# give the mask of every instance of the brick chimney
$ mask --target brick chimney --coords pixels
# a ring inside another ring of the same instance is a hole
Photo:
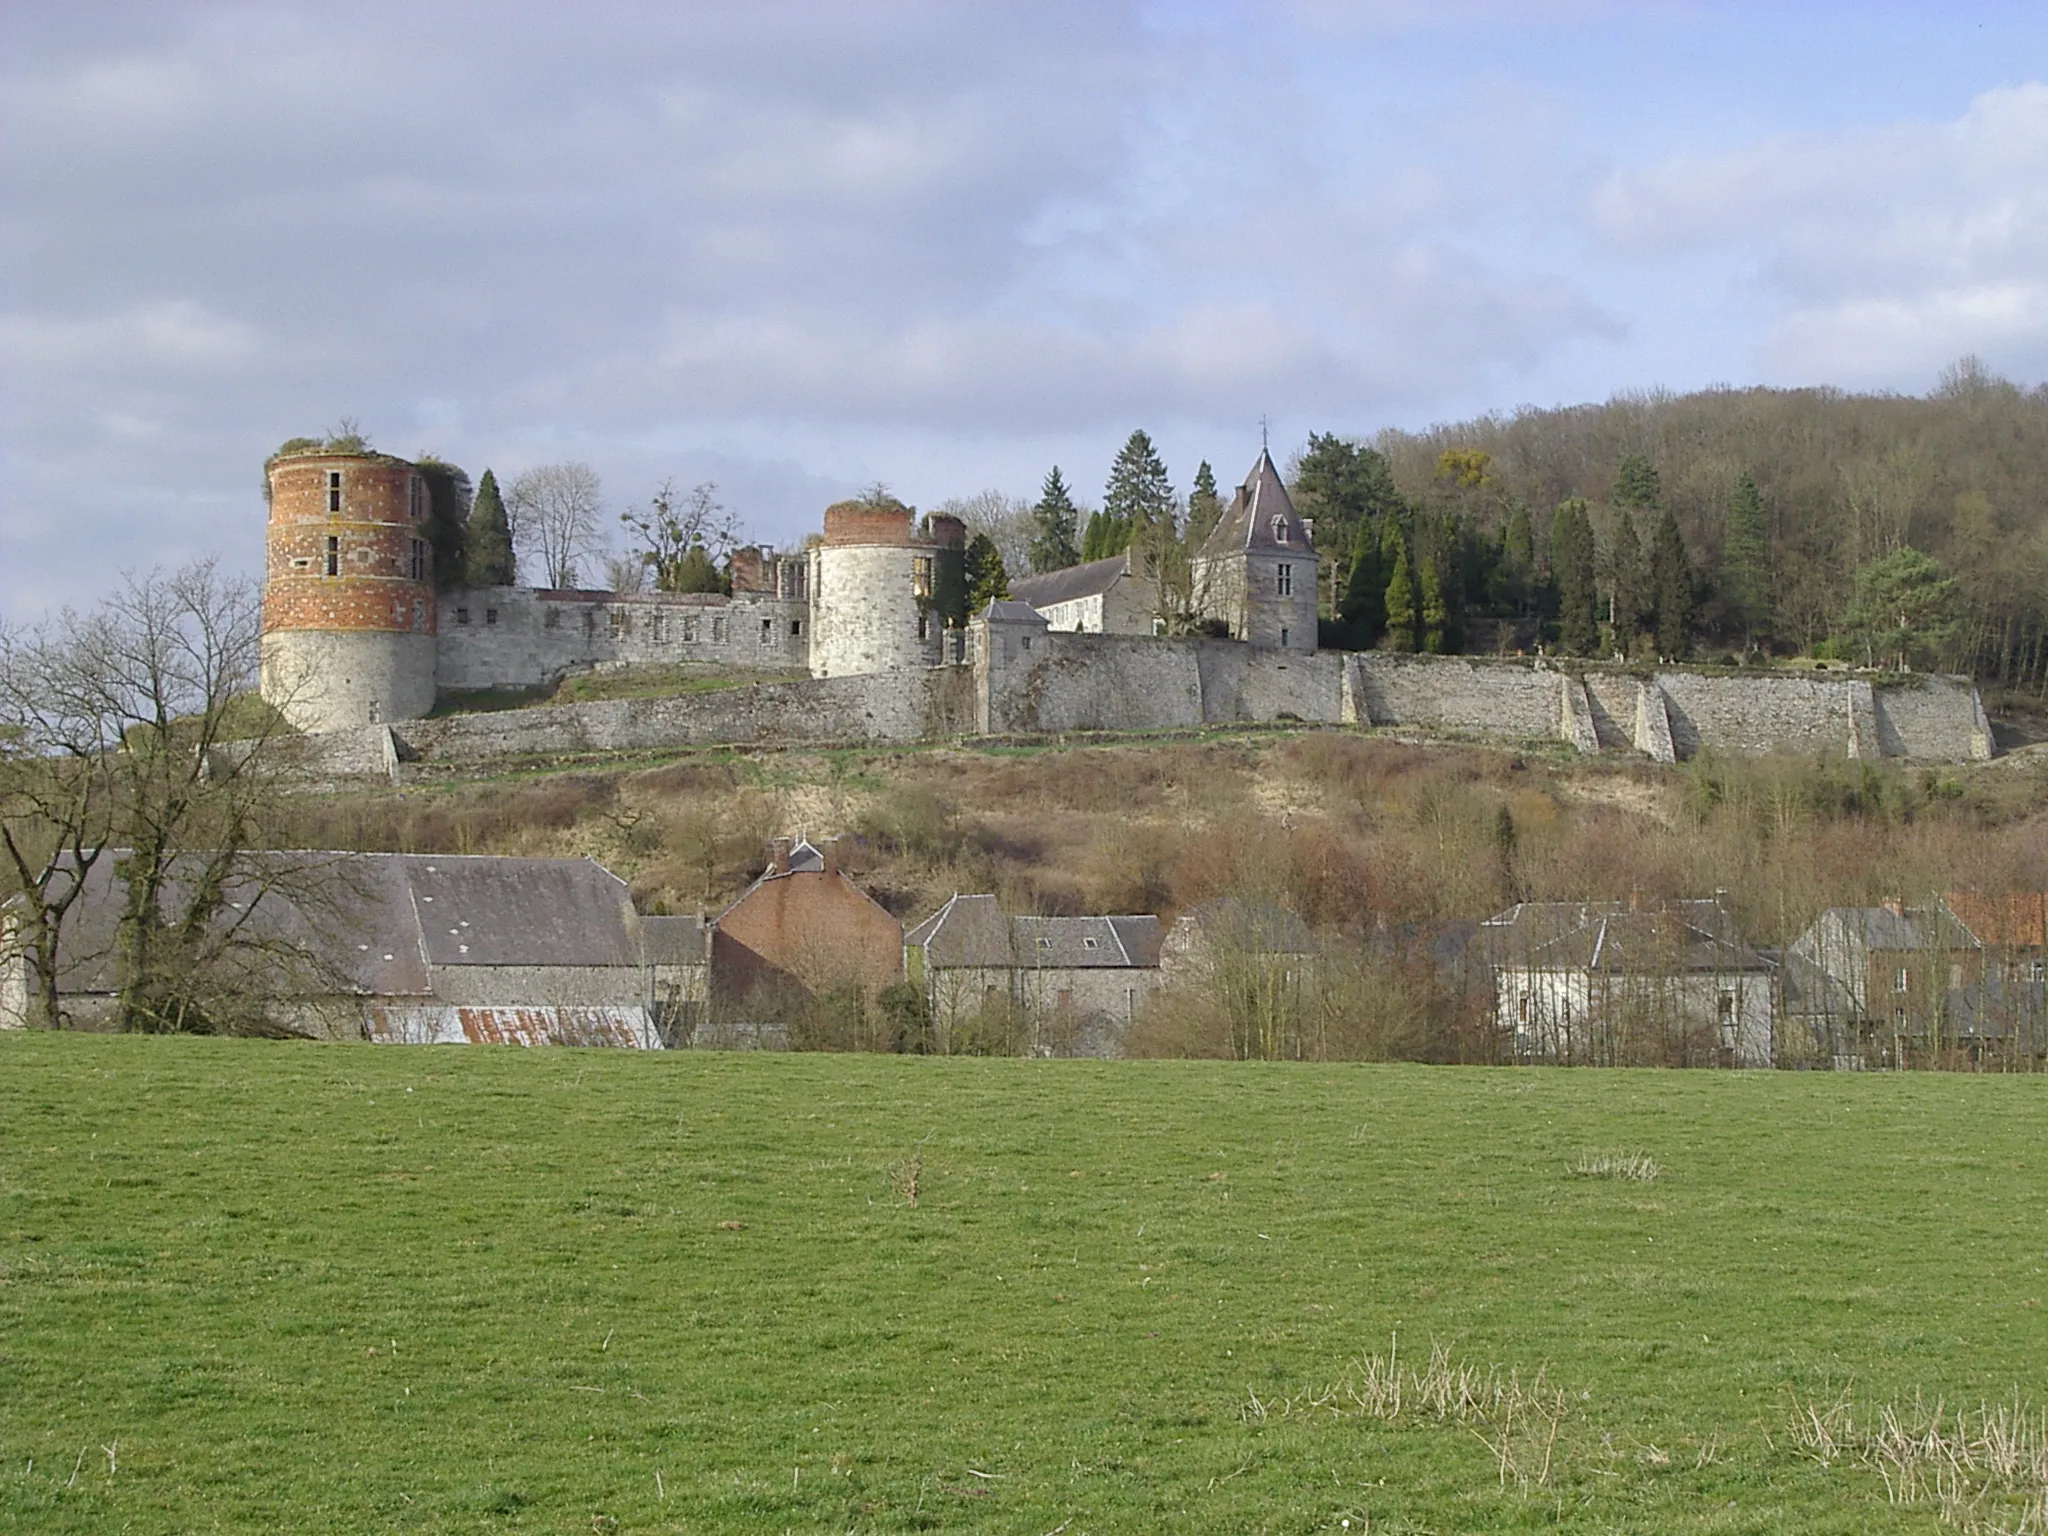
[[[768,844],[769,860],[768,875],[785,875],[789,872],[791,851],[793,844],[792,839],[786,836],[771,838]]]
[[[823,860],[823,872],[828,875],[839,874],[840,862],[840,839],[834,838],[822,841],[818,846]]]

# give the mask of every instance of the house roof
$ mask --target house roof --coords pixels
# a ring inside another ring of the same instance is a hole
[[[1495,965],[1506,969],[1587,971],[1608,974],[1669,974],[1684,972],[1768,971],[1771,963],[1744,941],[1731,915],[1716,900],[1682,900],[1634,911],[1624,902],[1560,903],[1521,903],[1481,924]]]
[[[660,966],[700,966],[708,963],[709,931],[703,918],[692,915],[653,915],[640,919],[643,954],[648,964]]]
[[[1012,581],[1010,585],[1012,598],[1038,609],[1105,593],[1128,573],[1129,553],[1120,553],[1110,557]]]
[[[1952,892],[1945,897],[1945,905],[1983,946],[2001,949],[2048,948],[2048,893],[2025,891],[2000,893]]]
[[[993,895],[957,895],[906,935],[905,944],[924,948],[928,964],[935,968],[1149,968],[1158,966],[1163,930],[1154,915],[1054,917],[1030,916],[1006,917]]]
[[[1173,926],[1174,945],[1184,949],[1202,940],[1235,942],[1255,952],[1277,954],[1310,954],[1317,948],[1310,932],[1297,914],[1270,901],[1245,902],[1231,896],[1196,904],[1182,913]]]
[[[433,969],[475,966],[582,967],[637,966],[640,958],[625,883],[592,861],[350,852],[272,852],[251,856],[226,891],[219,926],[238,924],[249,943],[276,951],[280,965],[303,962],[309,970],[302,983],[310,989],[396,997],[430,995]],[[85,890],[67,916],[62,942],[69,959],[62,985],[67,992],[107,992],[118,986],[114,943],[126,890],[116,872],[121,853],[110,849],[88,871]],[[175,914],[188,905],[205,856],[195,853],[173,863],[166,907]]]
[[[1279,472],[1265,448],[1202,547],[1201,556],[1211,558],[1242,552],[1295,553],[1313,559],[1315,552],[1306,526],[1295,512]]]
[[[1981,948],[1975,935],[1944,908],[1907,908],[1899,911],[1887,906],[1830,908],[1821,913],[1815,925],[1832,922],[1860,941],[1866,949],[1889,951],[1951,951]]]
[[[1788,1015],[1840,1019],[1852,1018],[1857,1012],[1855,1001],[1846,986],[1810,959],[1793,951],[1787,951],[1782,957],[1781,981],[1785,1011]]]
[[[1045,622],[1042,615],[1029,602],[1013,600],[998,600],[991,602],[983,611],[982,617],[994,622],[1034,622],[1040,624]]]

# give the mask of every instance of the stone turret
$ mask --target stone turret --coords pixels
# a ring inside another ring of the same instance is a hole
[[[261,653],[263,695],[294,724],[305,730],[326,730],[424,716],[435,700],[436,594],[427,523],[429,496],[426,481],[413,464],[384,454],[311,449],[278,455],[267,468],[270,497]]]
[[[813,548],[811,671],[821,677],[868,674],[936,665],[942,660],[943,623],[931,604],[940,584],[940,562],[959,559],[965,544],[965,526],[949,515],[931,517],[926,535],[917,534],[914,510],[896,503],[841,502],[825,509],[822,540]]]

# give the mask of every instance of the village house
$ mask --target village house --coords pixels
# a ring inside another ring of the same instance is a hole
[[[232,995],[262,1027],[318,1037],[409,1043],[595,1044],[649,1048],[660,1046],[662,1009],[645,946],[645,921],[634,912],[624,881],[589,860],[331,852],[266,854],[252,858],[228,888],[217,929],[234,935],[210,947],[222,995]],[[68,1023],[83,1028],[110,1027],[122,987],[117,938],[126,892],[118,849],[95,861],[62,929],[60,992]],[[705,969],[702,951],[673,935],[664,945],[660,976],[675,1006],[702,999]],[[0,1026],[35,1023],[25,957],[11,949],[0,963]],[[180,906],[179,883],[188,873],[173,866],[172,908]]]
[[[1772,964],[1744,941],[1732,917],[1718,900],[1677,900],[1652,907],[1629,902],[1520,903],[1480,925],[1494,972],[1499,1029],[1513,1040],[1517,1059],[1579,1065],[1669,1064],[1768,1067],[1774,1063],[1774,974]]]
[[[1163,627],[1159,612],[1159,594],[1139,552],[1128,550],[1114,556],[1038,575],[1013,579],[1009,584],[1011,598],[1036,610],[1053,631],[1153,636]]]
[[[1123,1035],[1160,980],[1161,925],[1157,916],[1011,916],[1003,913],[993,895],[957,895],[904,936],[905,973],[924,994],[942,1050],[967,1030],[998,1018],[1018,1046],[1039,1055],[1111,1056],[1121,1054]]]

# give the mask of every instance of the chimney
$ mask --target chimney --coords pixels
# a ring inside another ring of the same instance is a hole
[[[768,874],[773,875],[786,875],[789,871],[792,839],[786,836],[771,838],[768,845],[769,853],[769,863]]]
[[[827,875],[834,875],[838,873],[840,864],[840,839],[834,838],[822,842],[820,849],[823,861],[823,872]]]
[[[1883,897],[1880,903],[1883,909],[1896,916],[1903,917],[1905,914],[1903,900],[1899,895],[1888,895]]]

